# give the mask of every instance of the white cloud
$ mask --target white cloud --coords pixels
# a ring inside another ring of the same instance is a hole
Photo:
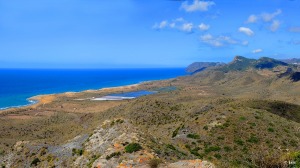
[[[264,51],[261,49],[255,49],[257,50],[253,50],[252,53],[256,54]]]
[[[273,20],[276,16],[281,14],[283,12],[279,9],[278,9],[273,13],[263,13],[262,12],[261,17],[265,22],[269,22]]]
[[[168,25],[168,21],[165,20],[165,21],[160,22],[159,24],[157,23],[152,27],[155,29],[162,29],[167,27]]]
[[[211,46],[216,47],[221,47],[232,44],[243,44],[235,40],[228,36],[219,36],[215,37],[210,34],[206,34],[201,36],[200,37],[200,41]]]
[[[183,9],[187,12],[203,11],[207,11],[209,7],[213,6],[214,5],[216,4],[212,1],[208,1],[194,0],[192,4],[189,4],[188,1],[183,2],[181,6],[181,9]]]
[[[189,32],[188,33],[192,32],[193,28],[193,24],[191,23],[184,23],[182,26],[181,30],[185,32]]]
[[[185,21],[183,18],[177,18],[169,22],[168,20],[164,20],[160,22],[156,23],[152,26],[153,29],[160,30],[177,30],[188,33],[192,33],[194,29],[193,23]]]
[[[257,22],[258,18],[257,16],[252,14],[252,15],[249,16],[246,22],[247,23],[253,23]]]
[[[212,40],[213,38],[214,37],[210,34],[206,34],[202,36],[200,36],[200,38],[203,42],[204,41]]]
[[[249,28],[245,27],[241,27],[237,30],[240,32],[245,34],[249,36],[253,36],[254,34],[254,32]]]
[[[179,18],[177,18],[173,21],[178,22],[183,22],[185,20],[181,17]]]
[[[274,31],[278,30],[278,28],[279,28],[281,23],[277,20],[274,20],[271,25],[270,28],[271,31],[276,32]]]
[[[198,26],[200,30],[204,31],[209,29],[210,27],[211,26],[203,23],[202,23]]]
[[[282,10],[281,9],[277,9],[275,12],[271,13],[267,13],[265,12],[260,14],[254,15],[256,14],[251,14],[248,18],[246,22],[247,23],[255,23],[259,21],[260,20],[264,21],[265,22],[270,22],[274,20],[276,16],[280,15],[282,12]]]
[[[176,27],[176,23],[172,22],[174,23],[170,23],[169,27],[170,25],[170,28],[175,28]]]
[[[241,44],[245,46],[246,46],[250,43],[247,41],[243,41]]]

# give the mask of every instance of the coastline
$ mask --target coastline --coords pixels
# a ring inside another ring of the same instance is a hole
[[[20,109],[35,108],[39,107],[39,106],[47,104],[52,102],[59,97],[64,97],[62,96],[71,97],[77,94],[84,93],[89,93],[102,92],[106,93],[113,92],[124,91],[128,90],[129,91],[137,88],[142,85],[149,83],[161,81],[166,81],[175,79],[181,76],[176,77],[164,79],[151,80],[143,81],[136,83],[125,85],[116,86],[99,88],[100,89],[89,89],[76,92],[68,91],[60,93],[56,93],[44,94],[37,95],[27,98],[27,99],[29,103],[26,105],[14,106],[1,109],[0,110],[0,114],[2,114],[11,111]]]
[[[39,106],[53,102],[56,99],[61,96],[65,96],[70,97],[76,95],[74,94],[86,93],[103,92],[113,92],[122,91],[130,89],[134,89],[141,85],[141,84],[148,83],[156,81],[160,81],[158,80],[152,80],[150,81],[145,81],[133,84],[117,86],[110,87],[106,87],[94,90],[95,89],[90,89],[77,92],[70,92],[70,91],[59,93],[44,94],[38,95],[31,97],[27,98],[27,99],[29,103],[26,105],[15,106],[7,107],[0,109],[0,114],[13,110],[25,108],[36,108]],[[167,79],[162,79],[165,80],[169,80]]]
[[[87,93],[91,92],[91,93],[100,91],[109,92],[118,91],[122,91],[125,89],[132,89],[139,86],[141,84],[132,84],[128,85],[112,87],[109,87],[101,88],[97,90],[91,90],[91,89],[78,92],[71,92],[55,93],[51,94],[39,95],[28,98],[28,100],[32,100],[37,102],[37,103],[30,105],[28,105],[28,107],[32,107],[36,108],[37,106],[50,103],[55,100],[58,96],[66,96],[70,97],[76,94],[83,93]],[[149,82],[151,82],[150,80]]]

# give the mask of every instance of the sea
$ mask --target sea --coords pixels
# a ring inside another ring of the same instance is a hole
[[[0,69],[0,109],[4,109],[29,105],[36,102],[29,100],[30,97],[43,94],[51,94],[67,92],[77,92],[92,89],[99,89],[108,87],[125,86],[123,85],[135,84],[147,81],[168,79],[186,75],[185,68],[149,68],[145,69]]]

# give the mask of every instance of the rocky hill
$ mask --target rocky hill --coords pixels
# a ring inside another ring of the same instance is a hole
[[[58,96],[53,102],[34,108],[21,109],[1,114],[0,161],[4,167],[123,167],[157,167],[161,168],[198,167],[208,168],[217,167],[297,167],[300,163],[300,87],[298,67],[270,58],[250,59],[238,56],[230,63],[225,65],[212,67],[188,76],[169,80],[144,83],[128,90],[157,90],[156,94],[144,96],[137,99],[119,101],[114,103],[110,101],[100,102],[91,101],[85,98],[101,96],[110,92],[93,91]],[[13,116],[22,116],[21,120],[8,118]],[[125,90],[112,90],[111,92],[120,92]],[[105,106],[105,110],[100,109]]]
[[[225,71],[225,72],[232,71],[242,71],[250,69],[271,69],[278,66],[288,66],[288,64],[284,62],[270,58],[266,57],[263,57],[257,60],[255,59],[251,59],[240,56],[236,56],[233,61],[224,66],[218,69]]]

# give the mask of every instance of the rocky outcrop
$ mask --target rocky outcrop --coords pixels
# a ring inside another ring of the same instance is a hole
[[[211,163],[206,161],[202,161],[202,160],[197,159],[195,160],[184,160],[169,164],[168,165],[163,167],[164,168],[215,168],[215,166]]]

